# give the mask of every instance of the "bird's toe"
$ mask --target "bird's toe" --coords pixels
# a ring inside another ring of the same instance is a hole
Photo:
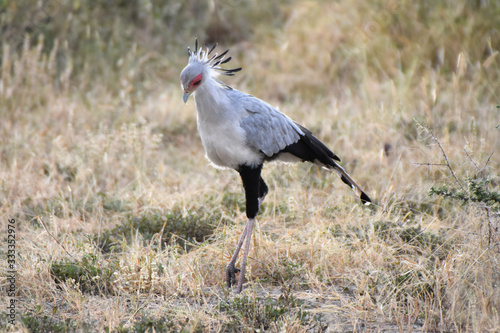
[[[230,286],[236,285],[236,273],[240,273],[240,269],[235,267],[235,266],[230,264],[230,265],[227,266],[226,271],[226,277],[227,287],[230,288],[232,287]]]

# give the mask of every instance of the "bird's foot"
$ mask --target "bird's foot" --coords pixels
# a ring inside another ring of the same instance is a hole
[[[227,265],[226,270],[226,277],[227,287],[230,288],[232,287],[230,286],[236,285],[236,273],[240,273],[240,269],[235,267],[234,264],[231,263]]]

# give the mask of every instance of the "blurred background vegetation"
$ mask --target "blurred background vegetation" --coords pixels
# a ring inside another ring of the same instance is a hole
[[[195,38],[208,43],[219,43],[226,46],[243,45],[270,56],[253,59],[270,62],[266,67],[282,66],[283,57],[276,56],[280,47],[286,47],[293,57],[284,61],[301,74],[303,80],[313,85],[316,79],[299,71],[301,62],[311,70],[318,66],[329,67],[325,74],[345,85],[357,84],[356,78],[367,69],[380,79],[397,79],[397,74],[411,72],[416,79],[430,68],[439,69],[440,74],[451,75],[457,71],[459,53],[464,53],[462,61],[467,65],[482,64],[500,48],[498,18],[500,7],[495,1],[413,1],[379,0],[366,4],[361,1],[350,3],[323,1],[312,2],[287,0],[274,2],[233,0],[203,1],[113,1],[25,0],[15,1],[3,0],[0,4],[1,41],[3,46],[9,45],[9,51],[4,50],[2,60],[9,53],[21,54],[27,40],[33,48],[43,39],[42,54],[48,57],[55,51],[56,76],[71,67],[71,81],[100,78],[110,91],[116,92],[121,76],[127,76],[134,88],[145,80],[152,69],[165,75],[163,84],[168,84],[185,62],[185,47],[194,43]],[[498,82],[497,72],[484,70],[489,83]]]

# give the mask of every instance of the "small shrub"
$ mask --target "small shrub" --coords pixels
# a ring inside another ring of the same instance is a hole
[[[257,331],[261,330],[265,331],[270,330],[275,330],[278,328],[277,324],[286,318],[297,321],[302,326],[307,325],[310,321],[309,314],[301,308],[301,302],[288,292],[286,292],[277,299],[269,297],[264,298],[258,297],[253,298],[246,296],[236,297],[218,304],[217,310],[229,316],[230,320],[225,326],[223,331],[228,332]],[[319,317],[313,317],[313,321],[319,321]],[[316,327],[314,324],[311,329]],[[320,329],[322,324],[319,324]]]
[[[112,332],[121,333],[136,333],[159,332],[185,332],[200,333],[206,331],[205,326],[188,318],[184,320],[167,315],[166,317],[158,318],[148,317],[142,318],[134,322],[133,326],[127,327],[122,324]],[[110,331],[107,326],[104,331],[108,332]]]
[[[50,268],[50,274],[56,283],[67,282],[75,283],[80,290],[85,293],[108,293],[112,291],[111,278],[116,269],[112,264],[103,267],[94,254],[85,254],[80,262],[72,262],[65,260],[53,262]]]
[[[34,309],[30,309],[21,315],[21,321],[25,328],[30,332],[54,333],[79,332],[85,333],[90,332],[94,332],[95,328],[88,324],[71,320],[70,318],[63,320],[57,320],[56,318],[42,314],[42,307],[38,304]],[[53,308],[53,313],[57,312],[57,308]]]
[[[220,213],[215,213],[206,212],[202,210],[189,212],[185,215],[180,209],[164,215],[159,213],[149,212],[143,214],[139,216],[129,216],[123,224],[119,225],[109,232],[112,238],[122,234],[130,242],[136,230],[141,234],[145,242],[150,241],[155,234],[160,234],[162,241],[161,248],[173,242],[188,251],[193,247],[192,243],[205,241],[210,237],[221,221],[225,223],[227,222]],[[106,233],[104,240],[108,235]]]
[[[443,197],[457,200],[463,204],[470,202],[482,203],[496,212],[500,214],[500,192],[490,190],[491,179],[475,179],[467,177],[466,180],[468,186],[467,191],[460,189],[451,188],[448,186],[444,185],[440,187],[431,187],[429,195],[433,196],[434,195],[443,196]]]

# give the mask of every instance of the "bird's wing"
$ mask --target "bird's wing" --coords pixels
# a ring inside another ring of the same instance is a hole
[[[275,155],[286,147],[299,141],[301,137],[304,133],[299,126],[284,114],[280,112],[267,103],[257,98],[247,94],[242,100],[241,106],[248,112],[248,116],[244,117],[240,123],[241,128],[246,132],[246,139],[249,146],[262,152],[268,157]]]
[[[267,103],[250,95],[244,95],[244,98],[238,98],[240,105],[247,114],[241,119],[240,126],[246,133],[246,141],[249,146],[262,152],[268,157],[278,156],[282,153],[288,153],[298,158],[303,161],[309,161],[337,172],[343,182],[350,186],[360,197],[363,203],[368,204],[371,200],[337,162],[341,160],[308,130],[300,125],[297,124],[285,115],[274,108]]]

